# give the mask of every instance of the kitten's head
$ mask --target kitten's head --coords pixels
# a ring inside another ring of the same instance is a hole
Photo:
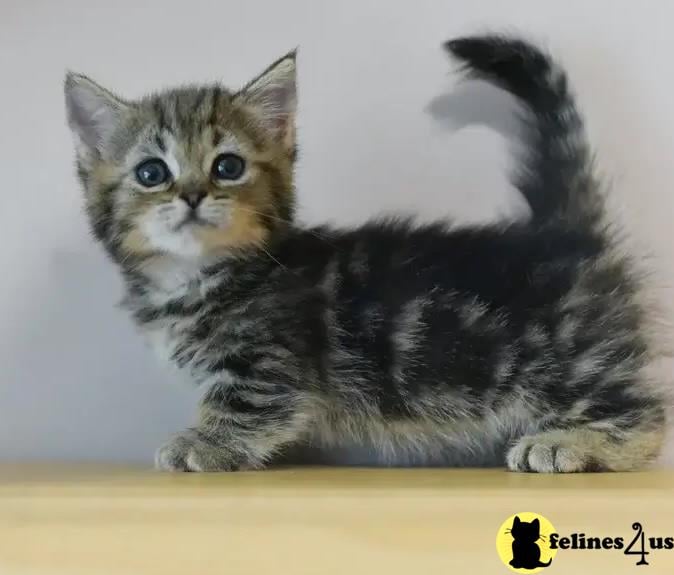
[[[540,537],[540,520],[537,518],[530,522],[524,522],[517,516],[515,516],[511,529],[511,533],[514,539],[525,542],[536,542]]]
[[[122,100],[84,76],[69,74],[65,81],[66,104],[69,123],[76,140],[78,171],[85,190],[86,208],[94,234],[118,260],[141,261],[164,254],[199,261],[261,246],[288,223],[293,211],[294,120],[296,101],[294,53],[278,61],[239,92],[233,93],[219,86],[191,86],[168,90],[136,101]]]

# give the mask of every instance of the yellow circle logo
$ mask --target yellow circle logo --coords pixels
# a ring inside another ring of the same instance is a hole
[[[512,571],[516,573],[536,573],[550,566],[558,550],[549,548],[550,534],[556,532],[554,526],[544,517],[538,514],[530,512],[523,512],[514,515],[505,520],[499,529],[496,538],[496,548],[501,561]]]

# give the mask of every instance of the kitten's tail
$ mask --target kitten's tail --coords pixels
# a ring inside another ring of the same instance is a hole
[[[530,112],[524,165],[517,173],[514,182],[532,209],[532,223],[543,224],[552,221],[565,221],[572,225],[595,226],[600,220],[603,213],[603,203],[599,184],[594,174],[593,163],[582,120],[568,86],[566,74],[549,56],[533,45],[521,39],[490,35],[454,39],[444,44],[447,51],[462,63],[466,71],[472,76],[487,80],[516,96]]]

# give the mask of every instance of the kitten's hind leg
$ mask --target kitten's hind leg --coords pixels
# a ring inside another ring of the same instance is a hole
[[[508,451],[506,459],[508,468],[513,471],[520,471],[546,473],[562,473],[604,471],[628,471],[642,468],[652,461],[659,453],[664,433],[664,417],[656,417],[656,421],[628,428],[622,428],[608,421],[594,423],[581,426],[552,429],[536,434],[522,436]]]

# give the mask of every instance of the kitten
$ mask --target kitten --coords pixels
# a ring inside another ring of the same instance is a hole
[[[530,522],[524,522],[517,516],[513,519],[513,524],[510,532],[513,538],[512,548],[513,558],[509,564],[516,569],[522,569],[531,570],[543,567],[548,567],[552,561],[550,558],[547,563],[540,562],[541,550],[536,542],[541,538],[540,529],[540,520],[537,518]]]
[[[91,228],[126,279],[125,307],[163,356],[188,373],[203,390],[199,424],[173,438],[156,453],[160,469],[192,471],[259,469],[291,448],[310,445],[325,450],[355,445],[372,450],[371,465],[506,465],[510,470],[548,472],[638,469],[658,455],[664,428],[663,400],[643,375],[651,355],[639,299],[640,281],[629,259],[619,254],[613,237],[602,222],[603,206],[581,120],[562,70],[536,47],[516,38],[485,36],[451,40],[445,48],[473,74],[512,92],[528,110],[528,154],[515,182],[533,211],[529,222],[458,228],[444,224],[414,225],[408,221],[374,221],[356,229],[302,228],[293,223],[296,91],[294,54],[286,55],[237,93],[217,85],[180,87],[134,101],[123,100],[81,75],[68,75],[65,85],[68,120],[76,139],[78,169]]]

